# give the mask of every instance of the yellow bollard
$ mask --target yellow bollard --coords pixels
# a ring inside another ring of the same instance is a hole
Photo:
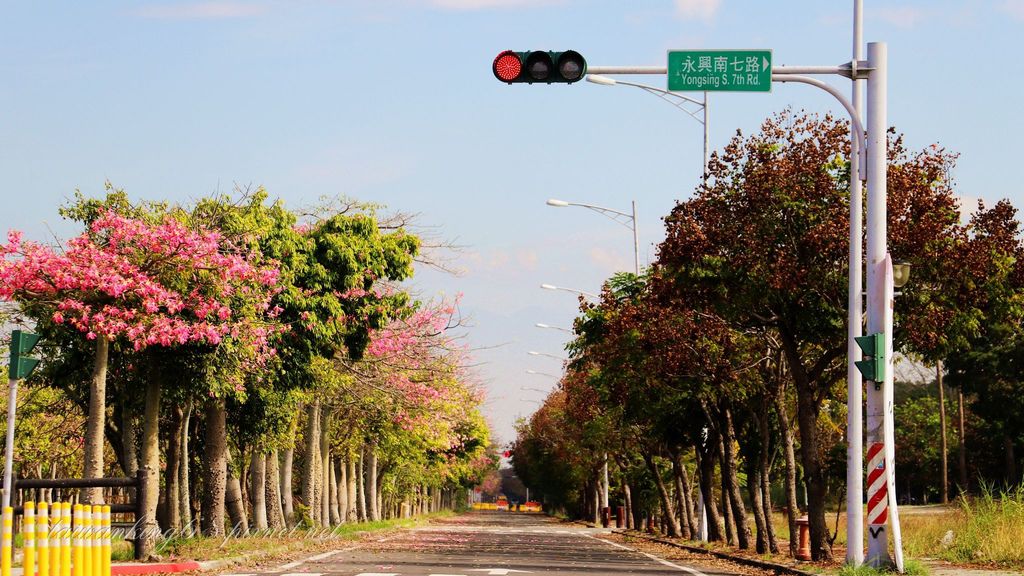
[[[83,506],[75,503],[73,513],[72,538],[73,572],[74,576],[86,576],[85,565],[83,542],[83,533],[84,525]]]
[[[72,541],[71,536],[72,506],[68,501],[61,503],[61,515],[62,519],[60,533],[60,576],[71,576],[72,562]]]
[[[102,506],[102,540],[101,544],[102,556],[102,569],[99,576],[111,576],[111,557],[112,553],[111,532],[111,509],[109,505]]]
[[[93,569],[93,558],[92,509],[90,505],[83,505],[83,511],[82,552],[84,560],[82,576],[95,576]]]
[[[22,544],[23,548],[23,572],[24,576],[35,576],[36,549],[35,544],[35,534],[36,530],[35,521],[35,502],[25,502],[23,508]]]
[[[103,533],[102,510],[102,506],[95,504],[92,508],[92,530],[93,536],[92,540],[93,562],[93,572],[94,576],[101,576],[104,574],[103,570],[102,547]]]
[[[61,557],[60,534],[62,519],[61,502],[54,502],[52,508],[50,516],[51,520],[51,528],[49,534],[50,570],[52,576],[60,576]]]
[[[50,576],[49,530],[48,504],[45,502],[40,502],[38,506],[37,515],[36,543],[37,547],[38,576]]]
[[[11,576],[12,545],[13,539],[13,510],[10,506],[3,509],[2,522],[2,532],[0,532],[0,576]]]

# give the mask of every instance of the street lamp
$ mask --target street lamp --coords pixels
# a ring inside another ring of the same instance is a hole
[[[527,369],[526,373],[534,375],[539,375],[553,378],[560,379],[560,377],[553,374]]]
[[[563,287],[545,283],[540,285],[541,289],[552,290],[559,290],[566,291],[589,297],[599,299],[599,295],[594,293],[582,290],[570,288]]]
[[[697,100],[677,92],[672,92],[652,86],[615,79],[605,76],[594,74],[587,74],[586,80],[592,83],[605,86],[612,86],[621,85],[639,88],[664,100],[693,118],[703,126],[703,160],[702,173],[706,178],[709,153],[708,95],[705,91],[703,101]]]
[[[528,355],[540,356],[544,356],[561,361],[566,361],[567,359],[563,357],[547,353],[540,352],[536,351],[528,351]]]
[[[893,281],[894,287],[898,289],[901,288],[907,284],[910,278],[911,270],[911,265],[909,261],[903,260],[893,262]]]
[[[628,213],[617,210],[590,204],[573,202],[556,199],[548,199],[546,204],[555,207],[565,207],[574,206],[583,207],[599,213],[632,230],[633,234],[634,246],[635,273],[639,276],[640,272],[639,239],[638,241],[638,222],[636,208],[636,202],[632,200],[632,213]]]
[[[572,330],[562,327],[550,325],[543,323],[536,323],[535,326],[541,328],[558,330],[569,333],[572,333]]]

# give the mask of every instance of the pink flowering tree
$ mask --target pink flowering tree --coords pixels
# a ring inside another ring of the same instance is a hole
[[[343,367],[343,371],[355,377],[347,393],[355,398],[361,436],[367,444],[367,458],[376,465],[366,467],[371,475],[378,468],[390,475],[386,486],[404,485],[408,487],[454,485],[473,475],[471,463],[479,460],[489,444],[488,428],[479,413],[484,396],[468,369],[469,359],[465,349],[452,330],[457,324],[457,300],[425,304],[418,303],[408,307],[383,327],[370,332],[370,341],[364,357]],[[373,491],[375,482],[368,482],[368,492]]]
[[[191,229],[169,215],[147,219],[123,216],[109,209],[88,223],[88,229],[59,248],[22,240],[20,233],[8,233],[8,242],[0,248],[0,298],[18,302],[28,314],[44,322],[72,329],[94,344],[85,447],[84,477],[100,477],[103,472],[103,434],[108,356],[111,342],[123,341],[136,351],[155,346],[170,347],[196,343],[215,346],[230,338],[250,339],[257,363],[268,351],[274,311],[269,304],[277,281],[277,269],[273,264],[253,265],[250,253],[236,250],[216,231]],[[159,401],[159,388],[148,390],[142,460],[155,471],[160,467],[156,443]],[[255,298],[266,319],[236,316],[230,307],[233,297]]]

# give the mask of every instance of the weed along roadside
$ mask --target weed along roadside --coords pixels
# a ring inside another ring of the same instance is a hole
[[[327,550],[385,537],[393,531],[421,526],[433,520],[452,516],[451,512],[443,511],[405,519],[394,519],[341,525],[333,528],[316,528],[300,527],[284,530],[252,532],[245,536],[233,532],[222,538],[173,535],[158,540],[150,562],[135,562],[131,543],[123,539],[111,543],[108,515],[99,515],[100,521],[94,528],[85,520],[84,507],[78,504],[73,508],[69,506],[81,528],[74,527],[74,522],[62,522],[59,514],[51,523],[47,538],[41,521],[33,523],[27,520],[22,523],[23,529],[3,549],[3,576],[22,576],[29,573],[38,576],[107,576],[185,572],[219,569],[228,566],[244,564],[262,564],[299,555],[306,556]],[[26,503],[26,509],[36,508]],[[79,573],[75,566],[83,566]]]

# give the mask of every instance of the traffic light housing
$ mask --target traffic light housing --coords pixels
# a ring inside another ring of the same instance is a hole
[[[30,375],[40,361],[38,358],[28,356],[40,338],[39,336],[31,333],[24,332],[20,330],[12,331],[9,371],[9,378],[13,380],[18,380],[26,378]]]
[[[859,369],[864,379],[879,383],[885,380],[885,367],[886,363],[885,352],[885,340],[884,333],[876,333],[870,335],[855,337],[855,341],[862,351],[865,360],[855,361],[855,366]]]
[[[496,57],[492,66],[493,73],[498,80],[511,84],[516,83],[573,83],[582,79],[586,73],[586,61],[577,51],[532,51],[518,52],[507,50],[502,52]]]

